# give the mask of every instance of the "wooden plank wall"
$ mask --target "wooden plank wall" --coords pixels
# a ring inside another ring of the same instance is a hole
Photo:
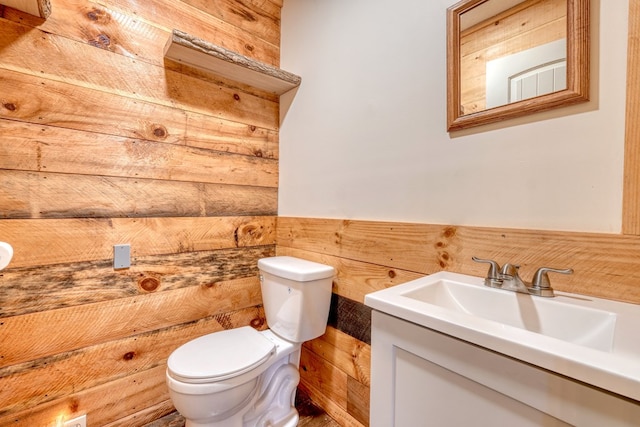
[[[0,425],[52,426],[59,417],[87,413],[90,426],[140,426],[173,410],[165,384],[165,359],[178,345],[207,332],[248,324],[265,328],[256,267],[257,258],[274,255],[278,175],[278,97],[164,60],[162,51],[173,27],[266,63],[278,66],[281,0],[214,1],[186,0],[51,0],[52,13],[47,21],[0,5],[0,240],[12,243],[16,253],[9,268],[0,273]],[[113,244],[131,244],[132,268],[122,270],[112,269]]]
[[[625,136],[623,208],[622,229],[623,234],[640,235],[640,122],[638,118],[640,114],[640,0],[630,0],[629,4],[628,39],[627,51],[628,55],[626,88],[627,86]]]
[[[537,267],[573,268],[576,272],[572,276],[556,275],[551,278],[554,289],[640,304],[640,236],[471,227],[406,223],[279,217],[277,229],[277,254],[297,256],[334,266],[338,272],[334,285],[334,293],[362,304],[365,294],[443,270],[479,276],[486,275],[487,266],[471,261],[472,256],[494,259],[501,264],[511,262],[521,264],[522,277],[529,281]],[[325,336],[305,344],[301,370],[302,384],[311,397],[343,426],[367,426],[370,376],[370,346],[335,328],[330,328]]]
[[[463,114],[469,114],[486,109],[486,66],[487,62],[498,58],[520,52],[539,45],[551,42],[566,37],[567,0],[528,0],[489,20],[478,24],[462,32],[460,39],[460,49],[461,95],[461,102]]]

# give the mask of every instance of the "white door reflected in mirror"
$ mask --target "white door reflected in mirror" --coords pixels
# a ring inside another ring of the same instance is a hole
[[[561,39],[556,41],[487,62],[486,69],[486,108],[492,108],[566,89],[567,85],[566,72],[566,39]]]

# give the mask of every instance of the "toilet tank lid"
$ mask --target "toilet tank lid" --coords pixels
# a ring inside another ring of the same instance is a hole
[[[269,273],[276,276],[296,281],[303,282],[317,280],[332,277],[335,272],[334,268],[330,266],[290,256],[277,256],[275,257],[263,258],[258,260],[258,267],[261,271]]]

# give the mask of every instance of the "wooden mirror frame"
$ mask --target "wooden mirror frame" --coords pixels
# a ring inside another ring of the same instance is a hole
[[[460,15],[487,0],[463,0],[447,9],[447,131],[455,131],[506,120],[534,113],[587,101],[589,100],[589,75],[590,45],[589,0],[567,0],[567,89],[536,97],[464,115],[461,110],[460,33]]]

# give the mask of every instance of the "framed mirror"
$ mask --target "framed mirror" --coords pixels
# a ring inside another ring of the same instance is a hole
[[[501,121],[589,100],[589,0],[463,0],[447,9],[447,131],[454,131]]]

